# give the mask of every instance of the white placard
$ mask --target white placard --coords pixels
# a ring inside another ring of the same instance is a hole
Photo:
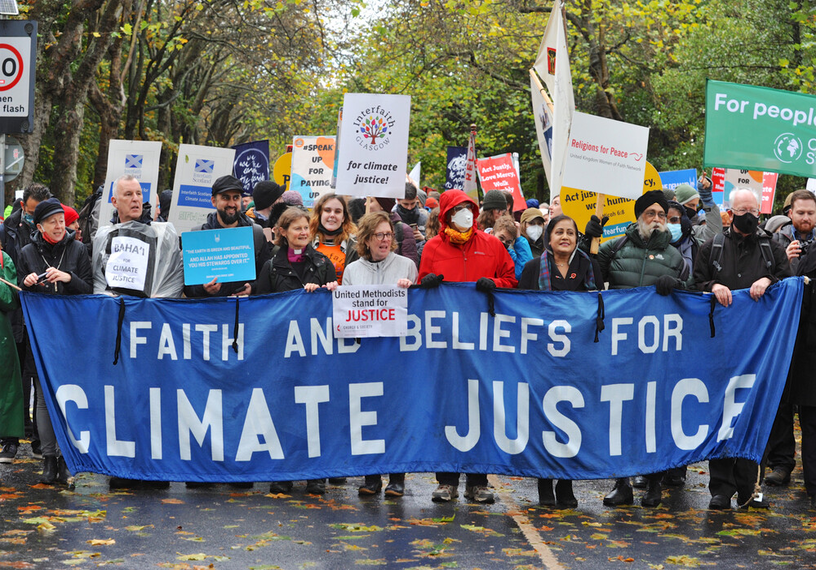
[[[336,193],[345,195],[404,198],[410,118],[410,95],[356,94],[347,93],[344,98],[343,117],[338,144],[338,159]]]
[[[205,223],[208,214],[216,210],[212,205],[212,185],[219,177],[232,174],[235,150],[230,148],[221,148],[205,146],[180,144],[177,162],[169,222],[173,223],[179,234],[199,227]]]
[[[144,292],[149,260],[149,244],[133,237],[118,236],[111,238],[111,253],[105,269],[105,276],[109,287],[136,290]]]
[[[102,200],[99,223],[100,227],[109,224],[114,211],[111,201],[112,189],[114,181],[124,175],[132,175],[138,180],[142,188],[143,201],[151,204],[154,217],[158,203],[158,186],[159,167],[162,143],[157,141],[111,140],[109,145],[106,178],[103,188]]]
[[[639,198],[643,193],[649,132],[649,128],[601,117],[575,112],[573,117],[569,147],[566,159],[563,186],[574,189],[633,199]]]
[[[335,338],[393,337],[407,335],[407,289],[392,285],[360,285],[356,286],[340,286],[333,293],[333,312],[334,334]]]

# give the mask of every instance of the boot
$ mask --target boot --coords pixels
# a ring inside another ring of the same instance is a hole
[[[543,506],[555,506],[556,502],[553,490],[553,479],[545,479],[539,478],[538,481],[539,505]]]
[[[57,456],[43,456],[43,470],[39,482],[45,484],[50,485],[54,484],[58,476]]]
[[[648,488],[641,501],[642,506],[647,507],[655,507],[659,506],[662,500],[662,490],[660,478],[650,478],[648,484]]]
[[[572,480],[558,480],[555,487],[556,505],[560,508],[575,508],[578,506],[578,502],[574,495],[572,485]]]
[[[612,491],[604,497],[603,502],[604,506],[614,506],[629,505],[633,504],[633,493],[631,485],[628,478],[618,478]]]
[[[57,480],[63,484],[67,484],[72,475],[68,469],[64,459],[61,455],[57,461]]]

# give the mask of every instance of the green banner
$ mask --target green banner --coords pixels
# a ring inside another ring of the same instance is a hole
[[[816,97],[808,95],[767,88],[709,80],[706,86],[706,114],[704,164],[710,166],[767,171],[816,178]]]

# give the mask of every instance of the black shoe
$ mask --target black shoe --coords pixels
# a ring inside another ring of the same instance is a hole
[[[56,482],[58,475],[57,456],[43,456],[43,468],[41,476],[39,479],[40,484],[52,485]]]
[[[674,468],[667,471],[663,478],[663,484],[669,486],[677,487],[685,485],[687,469],[684,465],[684,467]]]
[[[36,459],[43,459],[41,447],[41,442],[38,440],[32,440],[31,443],[32,452],[32,456]]]
[[[765,477],[764,481],[766,485],[775,486],[782,486],[786,485],[790,482],[791,474],[787,469],[781,467],[777,467]]]
[[[189,481],[185,483],[187,489],[191,489],[210,488],[214,486],[214,483],[206,482],[197,482]]]
[[[555,487],[556,505],[560,508],[575,508],[578,506],[578,502],[574,495],[572,485],[572,480],[558,480]]]
[[[711,510],[727,510],[731,509],[731,497],[723,495],[714,495],[711,499],[708,508]]]
[[[60,483],[67,484],[72,476],[63,457],[61,455],[57,461],[57,479]],[[166,482],[168,486],[169,486],[169,482]]]
[[[812,510],[816,509],[816,495],[810,495],[809,497],[810,509]]]
[[[648,487],[648,481],[646,477],[641,475],[633,477],[631,486],[635,488],[642,489]]]
[[[612,491],[604,497],[603,502],[604,506],[614,506],[629,505],[633,504],[633,492],[631,486],[626,478],[622,478],[617,480]]]
[[[308,480],[305,491],[308,494],[323,495],[326,491],[326,483],[325,479],[317,479],[313,480]]]
[[[329,477],[328,480],[329,484],[336,485],[343,485],[347,482],[347,478],[345,477],[333,477],[335,478]]]
[[[641,501],[641,505],[645,507],[655,507],[659,506],[662,500],[662,487],[659,479],[649,480],[648,489]]]
[[[279,481],[270,483],[270,494],[287,494],[291,492],[293,487],[293,481]]]
[[[241,489],[250,489],[254,486],[252,482],[234,482],[229,484],[230,488]]]
[[[538,483],[539,505],[544,506],[555,506],[556,502],[553,490],[553,479],[545,479],[539,478]]]
[[[18,443],[11,441],[5,441],[2,446],[2,450],[0,450],[0,463],[4,463],[8,464],[13,462],[16,456],[18,449]]]
[[[376,476],[366,476],[364,484],[358,488],[358,495],[363,496],[378,495],[382,489],[382,477],[378,475]]]
[[[386,487],[384,492],[385,496],[394,497],[402,497],[404,494],[404,481],[399,481],[391,479]]]

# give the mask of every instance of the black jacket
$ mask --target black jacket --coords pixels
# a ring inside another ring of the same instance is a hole
[[[264,294],[282,292],[301,289],[308,283],[314,283],[322,286],[336,280],[336,274],[333,264],[326,256],[316,251],[310,244],[304,251],[306,267],[305,276],[303,281],[289,262],[288,257],[288,247],[280,247],[275,256],[265,263],[256,282],[257,294]]]
[[[813,372],[816,368],[816,288],[814,280],[816,276],[816,249],[809,249],[806,256],[801,257],[798,267],[797,275],[807,275],[812,281],[804,287],[803,299],[798,331],[787,386],[782,400],[803,406],[816,406],[816,377]]]
[[[711,258],[715,238],[711,238],[704,243],[695,262],[694,273],[694,281],[698,289],[711,292],[713,284],[721,284],[733,290],[750,288],[753,283],[763,277],[768,277],[772,283],[791,275],[787,258],[783,247],[771,239],[770,234],[760,229],[751,235],[744,237],[729,229],[723,233],[724,237],[722,257],[720,262],[722,269],[717,271]],[[770,244],[773,257],[772,268],[767,267],[759,245],[760,240],[765,240]]]
[[[91,261],[88,256],[87,249],[81,242],[75,240],[73,231],[69,229],[63,239],[56,244],[51,244],[45,241],[39,232],[34,234],[33,241],[23,248],[18,266],[18,273],[21,277],[19,283],[26,291],[64,295],[93,294],[93,282]],[[58,282],[52,283],[46,282],[27,287],[22,284],[26,275],[33,273],[39,275],[45,272],[50,266],[72,275],[69,283]]]
[[[241,212],[238,218],[238,227],[252,227],[254,245],[256,281],[249,281],[254,293],[256,286],[257,278],[260,274],[265,262],[272,258],[271,249],[261,227]],[[221,283],[221,288],[214,296],[222,297],[229,296],[245,287],[246,281]],[[202,285],[191,285],[184,288],[185,295],[190,298],[210,297]],[[208,213],[207,221],[198,229],[193,231],[204,230],[223,229],[217,218],[217,212]]]
[[[603,279],[600,266],[594,258],[588,258],[576,252],[569,266],[566,278],[562,278],[556,269],[552,267],[552,254],[548,252],[548,258],[550,265],[551,290],[556,291],[566,290],[571,291],[588,291],[603,288]],[[540,290],[539,279],[541,268],[541,255],[527,262],[524,267],[519,280],[518,289],[531,290]],[[591,266],[595,281],[595,289],[590,289],[587,284],[587,277]]]

